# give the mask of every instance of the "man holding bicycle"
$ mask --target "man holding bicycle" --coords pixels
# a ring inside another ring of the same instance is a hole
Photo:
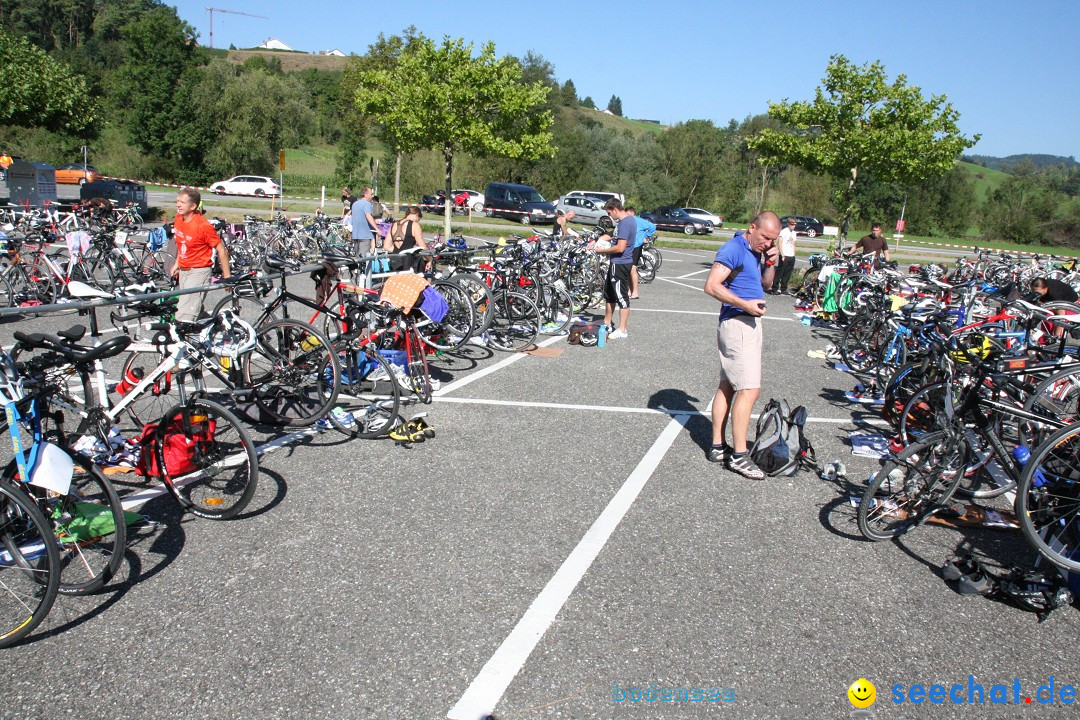
[[[713,443],[708,455],[709,461],[727,464],[729,469],[750,479],[763,479],[764,473],[748,455],[747,440],[751,413],[761,389],[763,335],[761,318],[766,312],[765,287],[773,284],[778,247],[774,244],[780,233],[780,221],[775,213],[766,210],[754,218],[745,234],[740,232],[719,249],[704,288],[705,293],[723,303],[717,330],[717,343],[720,360],[720,381],[712,403]],[[732,448],[725,444],[724,437],[730,414],[732,429]]]
[[[170,275],[177,277],[179,290],[208,285],[211,280],[214,263],[213,253],[216,249],[224,279],[230,278],[229,254],[226,247],[213,227],[197,209],[201,201],[201,195],[195,190],[184,189],[178,193],[176,201],[177,215],[174,220],[173,226],[177,252],[177,258],[170,270]],[[179,296],[176,317],[177,322],[196,322],[202,312],[205,293],[190,293]]]

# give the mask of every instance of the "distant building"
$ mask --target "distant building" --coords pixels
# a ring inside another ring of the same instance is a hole
[[[611,110],[607,109],[605,109],[600,112],[602,112],[609,115],[614,116],[614,114]]]
[[[331,49],[333,50],[319,51],[319,55],[331,56],[340,57],[346,57],[345,53],[344,53],[338,49]]]
[[[293,51],[295,50],[276,38],[269,38],[268,40],[258,46],[257,49],[281,50],[286,51]]]

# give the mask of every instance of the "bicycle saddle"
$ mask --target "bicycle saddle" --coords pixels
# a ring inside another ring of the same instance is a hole
[[[323,258],[337,265],[341,265],[352,266],[357,264],[357,259],[349,255],[331,250],[326,250],[323,254]]]
[[[292,269],[299,269],[300,263],[277,254],[272,254],[267,255],[265,262],[266,266],[271,269],[281,271]]]
[[[81,325],[75,325],[70,328],[58,331],[57,336],[71,343],[76,343],[84,337],[87,329]]]

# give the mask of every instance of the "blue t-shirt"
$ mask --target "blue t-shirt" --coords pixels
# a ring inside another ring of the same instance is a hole
[[[635,249],[643,246],[646,238],[655,234],[657,229],[655,224],[648,220],[639,217],[635,217],[636,227],[636,234],[634,244]]]
[[[636,225],[634,216],[626,215],[623,219],[619,221],[616,229],[614,245],[618,239],[626,239],[625,248],[621,254],[611,256],[611,263],[617,265],[633,264],[633,259],[634,241],[636,234]]]
[[[357,240],[371,240],[374,236],[372,229],[366,219],[366,214],[371,213],[373,208],[371,202],[363,199],[358,199],[352,206],[352,215],[351,219],[352,227],[352,239]]]
[[[742,233],[738,233],[717,251],[714,261],[732,269],[732,273],[724,283],[732,293],[743,300],[765,300],[765,295],[761,280],[760,255],[752,251],[747,240]],[[724,304],[719,317],[720,321],[742,314],[749,314],[740,308]]]

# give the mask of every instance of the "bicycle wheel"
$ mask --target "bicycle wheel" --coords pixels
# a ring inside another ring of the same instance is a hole
[[[476,275],[466,273],[464,274],[455,274],[452,278],[469,296],[474,308],[475,318],[470,334],[472,336],[479,336],[486,332],[490,327],[494,314],[493,297],[487,285]]]
[[[638,270],[638,274],[639,282],[647,284],[652,282],[655,278],[657,266],[653,257],[649,254],[643,253],[641,257],[641,261]]]
[[[26,486],[51,523],[59,550],[60,586],[60,594],[81,595],[97,592],[113,577],[122,562],[126,544],[126,521],[120,499],[111,483],[88,458],[63,446],[63,451],[71,458],[75,466],[71,485],[66,495],[59,495],[31,486]],[[9,480],[14,474],[13,464],[4,478]]]
[[[492,323],[487,334],[488,344],[496,349],[511,352],[517,352],[528,348],[535,339],[540,327],[540,313],[534,302],[524,295],[512,292],[501,291],[495,298],[495,311]]]
[[[1016,512],[1024,536],[1041,555],[1054,564],[1075,573],[1080,572],[1080,448],[1080,426],[1075,425],[1061,429],[1048,437],[1034,452],[1025,467],[1017,487]]]
[[[246,322],[257,328],[270,322],[280,319],[281,310],[277,309],[264,317],[266,310],[266,303],[270,301],[271,297],[262,298],[246,295],[226,294],[215,306],[212,314],[218,316],[224,308],[229,308],[239,317]]]
[[[341,370],[337,355],[324,335],[310,325],[296,320],[280,319],[257,328],[257,345],[243,360],[243,377],[246,385],[254,390],[253,398],[257,406],[280,424],[291,426],[307,426],[325,416],[335,404],[341,382]]]
[[[454,280],[436,280],[431,285],[440,292],[449,305],[449,310],[441,322],[435,323],[425,319],[417,320],[416,327],[422,341],[435,349],[452,352],[465,344],[471,335],[472,327],[475,323],[475,311],[469,295]]]
[[[34,262],[14,267],[10,271],[9,280],[15,295],[15,304],[22,305],[51,304],[56,300],[56,288],[49,268],[42,262]]]
[[[654,271],[659,269],[661,267],[663,260],[660,250],[655,247],[655,246],[649,246],[644,248],[642,252],[642,258],[648,257],[652,259]]]
[[[407,331],[411,334],[407,356],[407,373],[411,391],[423,403],[427,404],[431,403],[433,390],[431,382],[429,365],[427,359],[427,350],[420,338],[419,331],[411,323]]]
[[[58,549],[49,522],[31,499],[19,488],[5,481],[0,481],[0,648],[9,646],[19,641],[32,631],[47,615],[57,595],[60,579],[60,562]]]
[[[236,417],[222,406],[206,399],[194,399],[183,405],[175,405],[159,421],[153,447],[158,475],[181,505],[197,516],[212,519],[229,519],[242,511],[255,492],[258,473],[258,460],[255,448],[247,432]]]
[[[868,540],[877,541],[892,539],[923,523],[935,510],[947,503],[961,479],[967,453],[963,441],[944,432],[925,436],[920,442],[910,445],[895,457],[884,462],[865,491],[858,509],[858,523],[860,531]]]
[[[391,365],[373,349],[362,349],[348,348],[338,353],[342,371],[342,386],[337,405],[327,416],[330,422],[337,430],[348,435],[368,439],[382,437],[395,425],[400,404],[401,390]]]
[[[858,317],[849,324],[844,333],[840,346],[841,355],[845,363],[856,372],[863,372],[872,367],[881,357],[884,347],[888,344],[890,337],[886,330],[885,324],[876,316],[867,314]]]
[[[554,283],[538,286],[533,299],[540,313],[540,332],[545,335],[562,335],[567,333],[567,329],[574,317],[572,299],[561,280]]]

